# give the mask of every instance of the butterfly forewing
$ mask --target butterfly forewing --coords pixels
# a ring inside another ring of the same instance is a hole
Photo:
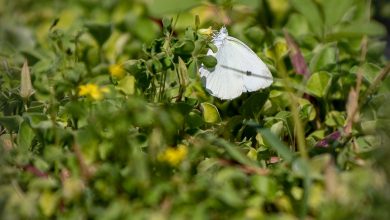
[[[273,81],[272,76],[266,65],[261,60],[251,49],[238,39],[232,37],[228,37],[223,47],[232,54],[231,58],[234,62],[227,64],[236,69],[237,74],[243,75],[243,83],[244,87],[243,92],[249,91],[249,92],[258,90],[267,87],[271,85]]]

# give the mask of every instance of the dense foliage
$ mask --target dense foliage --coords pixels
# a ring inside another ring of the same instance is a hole
[[[0,208],[0,219],[228,219],[390,219],[387,205],[390,201],[389,135],[390,89],[389,64],[384,56],[386,28],[371,18],[373,11],[381,11],[368,0],[266,0],[260,1],[238,0],[185,0],[123,1],[119,0],[43,1],[24,0],[12,1],[0,0]],[[230,34],[248,44],[270,68],[276,80],[269,89],[242,95],[236,100],[222,101],[212,97],[203,88],[198,73],[199,65],[214,66],[216,60],[206,55],[208,49],[216,49],[210,42],[209,26],[217,30],[225,24]],[[390,5],[382,3],[384,15]]]

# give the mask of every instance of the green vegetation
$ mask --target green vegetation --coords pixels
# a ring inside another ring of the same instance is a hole
[[[260,1],[238,0],[175,0],[99,1],[95,0],[43,1],[24,0],[12,1],[0,0],[0,219],[384,219],[390,219],[387,206],[390,202],[389,128],[390,120],[390,65],[384,56],[386,28],[372,19],[374,7],[370,0],[264,0]],[[269,89],[243,95],[233,101],[221,101],[208,94],[202,86],[198,73],[199,64],[214,66],[216,60],[206,55],[208,48],[215,49],[206,33],[210,25],[215,31],[225,24],[231,35],[241,40],[254,50],[268,66],[276,80]]]

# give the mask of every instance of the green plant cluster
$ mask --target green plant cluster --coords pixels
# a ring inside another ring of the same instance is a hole
[[[386,160],[390,155],[389,144],[390,82],[390,66],[384,55],[386,29],[372,18],[373,6],[369,0],[265,0],[259,1],[233,0],[99,1],[94,0],[66,1],[0,0],[0,219],[297,219],[389,219],[390,190],[389,186],[390,168]],[[231,35],[245,42],[267,64],[275,79],[271,88],[243,95],[235,100],[221,101],[209,95],[202,85],[197,71],[200,65],[216,66],[217,59],[206,55],[209,49],[216,50],[206,29],[210,26],[217,31],[225,23]]]

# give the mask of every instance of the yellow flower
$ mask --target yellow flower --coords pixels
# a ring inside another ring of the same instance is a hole
[[[160,161],[169,163],[172,166],[176,166],[180,164],[184,159],[187,155],[188,151],[187,146],[183,145],[184,144],[179,144],[176,148],[170,147],[165,150],[160,154],[159,153],[158,160]]]
[[[198,32],[200,34],[210,36],[213,34],[213,29],[212,31],[211,25],[209,28],[205,29],[199,29]]]
[[[124,77],[125,73],[126,72],[122,66],[123,65],[118,64],[114,64],[109,67],[109,71],[112,77],[114,77],[120,79]]]
[[[88,96],[93,99],[96,100],[101,100],[103,97],[103,93],[107,93],[109,92],[108,88],[104,87],[99,87],[95,84],[89,83],[88,84],[79,86],[79,91],[78,95],[81,96]]]

